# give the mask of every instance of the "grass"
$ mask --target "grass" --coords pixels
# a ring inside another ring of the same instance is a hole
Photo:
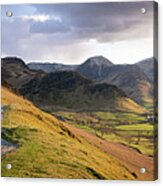
[[[134,179],[132,173],[124,167],[122,163],[115,158],[106,154],[87,142],[84,138],[80,138],[64,127],[63,123],[49,114],[42,111],[37,108],[30,102],[21,97],[14,94],[5,88],[2,88],[2,103],[5,107],[5,112],[3,117],[2,126],[3,130],[2,137],[8,141],[19,144],[19,148],[9,153],[2,156],[2,177],[30,177],[67,178],[102,179]],[[5,165],[9,163],[13,165],[12,169],[7,170]]]
[[[145,114],[121,112],[86,112],[71,112],[61,111],[63,112],[58,111],[53,113],[54,115],[59,117],[66,121],[66,122],[75,126],[96,134],[110,141],[121,143],[125,144],[132,148],[136,148],[138,150],[142,153],[150,156],[154,156],[154,137],[153,137],[157,130],[154,124],[149,121],[147,121]]]
[[[98,112],[94,113],[94,115],[99,117],[101,119],[105,120],[109,120],[113,119],[120,122],[140,122],[145,120],[143,119],[145,119],[143,115],[135,113],[118,112],[113,113],[109,112]]]
[[[134,124],[132,125],[126,125],[118,126],[117,129],[126,130],[130,130],[128,131],[132,130],[135,131],[133,130],[140,131],[153,131],[154,130],[154,126],[150,124]]]
[[[124,98],[126,99],[121,99],[118,101],[118,105],[121,110],[121,111],[125,112],[130,110],[132,112],[136,113],[141,114],[147,111],[147,110],[136,103],[132,100],[128,98]]]

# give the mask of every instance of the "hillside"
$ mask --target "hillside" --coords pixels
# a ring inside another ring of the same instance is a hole
[[[152,58],[145,59],[135,64],[137,65],[142,69],[151,82],[154,82],[154,76],[155,78],[156,79],[157,79],[158,71],[157,73],[158,63],[156,59],[152,57]]]
[[[123,90],[126,94],[128,96],[135,101],[140,104],[144,104],[146,101],[150,99],[152,103],[152,84],[144,73],[138,66],[134,65],[115,65],[117,66],[113,66],[108,69],[107,74],[101,81],[107,83],[115,85]]]
[[[49,64],[44,64],[42,65],[38,63],[29,65],[30,69],[40,69],[47,72],[52,72],[59,71],[70,70],[77,71],[81,75],[89,79],[94,80],[98,82],[104,82],[116,86],[124,91],[126,95],[136,102],[144,106],[149,105],[153,106],[153,92],[154,90],[152,82],[153,84],[154,75],[156,80],[157,78],[157,63],[155,59],[154,58],[144,59],[143,61],[136,63],[132,65],[118,65],[114,64],[109,60],[106,58],[102,56],[95,56],[89,58],[84,62],[81,64],[74,67],[73,65],[53,64],[47,65]],[[47,67],[51,69],[47,71]]]
[[[84,111],[107,110],[126,110],[129,112],[135,111],[140,113],[144,111],[141,107],[132,101],[119,89],[115,86],[106,84],[96,84],[89,80],[79,75],[78,73],[69,71],[71,72],[65,72],[51,73],[47,75],[41,79],[37,78],[32,80],[28,83],[23,86],[20,90],[21,94],[25,96],[32,101],[37,105],[42,108],[49,111],[69,109],[74,109],[77,111]]]
[[[75,109],[77,111],[94,111],[98,110],[113,111],[119,111],[134,112],[143,113],[145,110],[133,101],[129,99],[123,91],[115,86],[104,83],[99,84],[80,75],[79,73],[71,71],[64,71],[52,73],[45,73],[41,71],[31,70],[24,64],[20,63],[19,59],[17,63],[9,62],[2,62],[2,80],[10,85],[15,89],[21,94],[33,102],[38,106],[43,109],[48,111],[61,110],[67,109],[71,110]]]
[[[1,63],[1,69],[2,77],[2,81],[6,83],[14,88],[18,89],[24,84],[28,82],[32,79],[36,77],[41,77],[45,75],[46,74],[42,71],[30,70],[26,65],[22,59],[15,57],[8,57],[6,58],[2,58]]]
[[[114,65],[113,64],[113,63],[106,58],[102,56],[94,56],[96,57],[92,57],[86,60],[85,62],[78,66],[79,67],[75,70],[78,72],[82,75],[90,79],[97,80],[104,78],[106,73],[107,73],[108,68]]]
[[[77,135],[67,128],[65,124],[64,124],[52,116],[38,109],[30,102],[21,97],[16,95],[8,90],[9,89],[2,87],[2,103],[5,107],[5,111],[2,123],[2,130],[3,128],[2,138],[19,146],[17,149],[7,154],[3,155],[2,160],[2,177],[8,177],[12,176],[19,177],[39,177],[74,178],[104,179],[135,179],[134,174],[127,169],[119,160],[105,153],[95,146],[88,143],[86,139]],[[11,170],[6,170],[6,164],[10,162],[13,166]]]
[[[41,70],[48,73],[60,71],[76,71],[89,78],[94,79],[100,78],[104,76],[102,75],[105,74],[105,68],[110,66],[114,64],[106,58],[102,56],[93,56],[95,57],[91,57],[84,62],[80,65],[66,65],[61,63],[57,63],[53,62],[54,63],[42,62],[33,62],[35,63],[30,62],[26,65],[32,70]],[[93,72],[92,70],[93,68]]]
[[[37,62],[33,63],[31,62],[27,64],[29,68],[29,69],[36,70],[41,70],[48,73],[59,71],[66,71],[75,70],[77,67],[77,65],[66,65],[58,63],[39,63]]]
[[[152,102],[152,94],[153,88],[150,79],[143,69],[139,67],[140,66],[135,64],[131,65],[116,65],[110,62],[109,60],[105,59],[104,62],[100,59],[102,58],[98,58],[94,57],[96,58],[91,58],[89,59],[78,67],[77,70],[80,74],[90,79],[95,80],[99,82],[114,85],[123,90],[127,96],[136,102],[142,105],[143,105],[147,102]],[[151,70],[145,70],[150,72],[154,69],[151,67],[152,68],[146,66],[146,68]],[[149,76],[153,76],[153,72],[152,74]]]

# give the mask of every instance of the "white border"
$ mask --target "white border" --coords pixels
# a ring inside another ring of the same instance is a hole
[[[124,2],[124,1],[126,2],[141,1],[143,0],[69,0],[65,1],[67,0],[48,0],[46,3],[46,0],[23,0],[25,1],[19,0],[6,0],[0,3],[1,4],[24,4],[24,3],[28,4],[32,3],[33,4],[48,3],[68,3],[73,2],[77,3],[86,2],[121,2],[119,1]],[[150,0],[144,0],[145,1],[152,1]]]
[[[105,186],[117,186],[125,186],[138,185],[147,186],[154,185],[158,185],[162,186],[163,184],[163,178],[161,178],[163,173],[163,151],[162,147],[163,139],[163,114],[160,113],[161,112],[163,111],[163,101],[161,96],[163,95],[163,84],[161,80],[163,80],[163,55],[162,48],[163,38],[160,33],[163,33],[163,20],[162,22],[163,14],[163,1],[161,0],[156,0],[159,4],[159,111],[159,163],[159,180],[152,182],[146,181],[148,182],[140,181],[108,181],[88,180],[75,180],[43,179],[39,179],[13,178],[0,178],[0,185],[3,186],[19,186],[17,185],[26,186],[32,185],[39,186],[45,185],[48,186],[59,186],[57,185],[66,186],[68,185],[73,186]],[[35,4],[42,3],[60,3],[67,2],[65,3],[72,2],[109,2],[110,0],[95,0],[72,0],[68,1],[64,0],[48,0],[48,2],[46,2],[46,0],[6,0],[0,3],[3,4],[17,4],[28,3],[26,4],[33,3],[31,4],[37,3]],[[111,2],[116,1],[124,1],[122,0],[111,0],[111,1]]]

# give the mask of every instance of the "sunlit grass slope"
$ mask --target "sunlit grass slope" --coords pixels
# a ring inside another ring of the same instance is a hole
[[[151,121],[147,120],[147,118],[145,114],[141,114],[134,112],[132,112],[134,113],[121,111],[117,112],[75,112],[60,111],[56,112],[52,112],[54,116],[61,119],[65,122],[88,131],[108,140],[113,142],[122,143],[128,146],[129,147],[136,149],[140,152],[146,155],[150,156],[154,156],[156,151],[155,150],[155,142],[157,138],[157,126]]]
[[[146,112],[147,112],[147,110],[141,106],[137,104],[137,103],[132,100],[128,98],[123,98],[125,99],[119,99],[117,102],[117,106],[118,104],[119,111],[132,112],[142,114]]]
[[[18,144],[20,147],[10,153],[6,154],[2,157],[2,176],[7,177],[43,177],[66,178],[78,178],[101,179],[134,179],[133,175],[116,159],[106,154],[90,144],[83,138],[76,136],[64,126],[62,123],[52,116],[38,109],[30,102],[21,97],[16,95],[5,88],[2,88],[2,103],[5,107],[5,111],[2,123],[3,131],[2,137],[8,141]],[[13,167],[9,170],[6,169],[6,164],[11,163]]]

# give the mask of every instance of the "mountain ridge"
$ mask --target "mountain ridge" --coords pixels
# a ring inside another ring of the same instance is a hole
[[[106,83],[98,83],[94,81],[88,79],[77,72],[71,71],[65,71],[50,73],[45,73],[41,71],[31,71],[27,66],[20,69],[20,66],[8,63],[2,62],[2,79],[15,88],[16,88],[19,93],[26,97],[40,107],[48,109],[75,109],[79,111],[86,110],[96,110],[101,109],[106,110],[125,109],[129,111],[131,110],[128,108],[131,108],[135,111],[140,112],[144,112],[142,108],[131,101],[129,99],[123,91],[117,87]],[[8,76],[4,73],[5,69],[8,73]],[[119,105],[119,102],[126,102],[123,104]],[[127,107],[128,104],[133,106],[131,107]],[[125,104],[125,107],[121,106]]]
[[[76,69],[78,65],[67,65],[60,63],[29,63],[27,64],[30,69],[32,70],[33,69],[38,70],[42,70],[48,73],[59,71],[64,71],[68,70],[67,71],[71,70],[75,70]]]
[[[146,105],[147,102],[150,102],[150,104],[153,104],[153,91],[154,87],[153,84],[154,74],[156,77],[158,73],[156,73],[157,65],[156,60],[153,58],[148,58],[134,64],[114,64],[106,58],[102,56],[95,56],[88,58],[86,61],[79,65],[75,66],[75,68],[71,68],[71,66],[68,67],[72,70],[79,72],[81,75],[86,77],[89,79],[102,83],[104,82],[110,84],[115,85],[123,90],[126,94],[128,96],[132,99],[138,103],[142,105]],[[61,69],[57,71],[63,71],[64,69],[65,68]],[[43,70],[41,66],[40,69],[42,69]],[[52,68],[51,71],[53,71]],[[157,79],[157,77],[154,78]]]

